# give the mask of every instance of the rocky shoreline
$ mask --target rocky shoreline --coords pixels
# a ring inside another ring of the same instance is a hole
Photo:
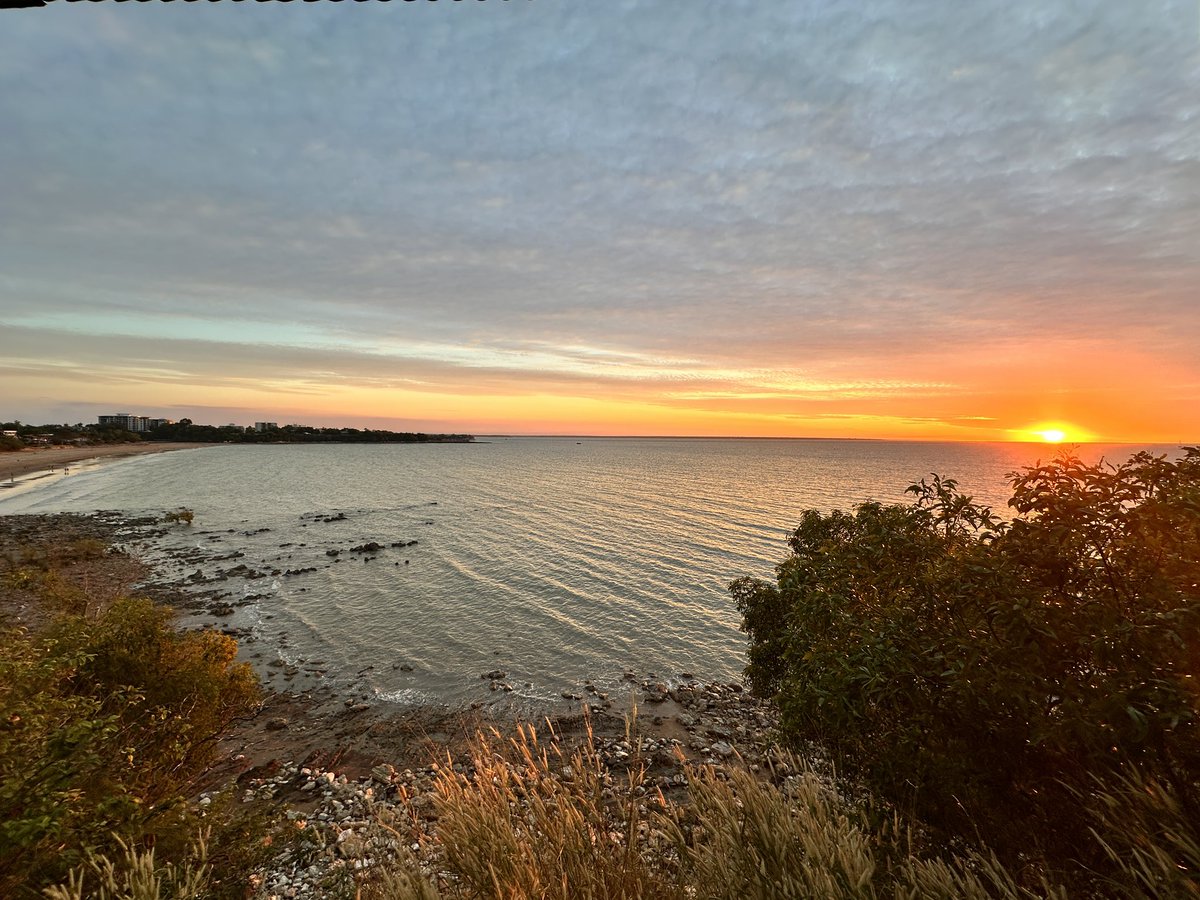
[[[465,741],[422,764],[404,765],[381,761],[356,778],[338,765],[322,765],[315,760],[290,761],[247,772],[237,782],[239,803],[284,803],[286,816],[307,839],[282,853],[253,875],[254,886],[267,898],[321,897],[330,885],[383,862],[405,859],[435,880],[438,875],[436,780],[447,766],[468,779],[476,773]],[[692,683],[670,690],[661,699],[651,691],[651,708],[626,717],[580,715],[547,721],[542,727],[567,753],[584,743],[594,751],[607,803],[658,796],[674,803],[686,803],[691,770],[702,765],[721,778],[727,766],[736,765],[785,777],[791,774],[787,755],[779,753],[770,739],[776,719],[772,708],[747,696],[738,685]],[[650,852],[651,834],[645,830],[638,834],[642,852]],[[200,807],[213,803],[214,791],[199,796]]]
[[[227,622],[237,607],[219,586],[225,578],[205,575],[172,582],[137,558],[137,548],[171,526],[151,517],[102,512],[89,515],[0,516],[0,555],[19,546],[101,540],[110,549],[86,571],[66,574],[146,596],[182,610],[186,627],[213,627],[245,642],[240,649],[264,674],[264,701],[256,714],[238,723],[220,742],[217,760],[197,785],[196,803],[203,809],[224,791],[233,791],[239,803],[283,803],[287,818],[313,830],[305,852],[284,852],[255,877],[267,897],[317,896],[328,879],[372,865],[381,852],[396,852],[394,834],[382,837],[376,825],[380,816],[399,816],[427,833],[436,827],[432,799],[435,766],[446,764],[468,771],[472,741],[485,729],[501,735],[513,735],[520,720],[501,706],[395,708],[342,694],[322,682],[320,666],[294,667],[274,657],[266,661],[245,628]],[[687,794],[687,765],[760,767],[771,761],[776,714],[772,706],[748,695],[741,685],[702,681],[685,672],[664,681],[625,672],[622,696],[611,696],[589,680],[578,693],[564,691],[565,709],[550,710],[537,721],[568,749],[589,741],[615,786],[633,763],[645,768],[643,786],[678,800]],[[36,627],[37,605],[10,592],[0,599],[0,611],[16,623]],[[190,562],[230,562],[223,576],[255,574],[238,570],[240,553],[181,550]],[[510,686],[502,669],[480,673],[492,691],[504,693]],[[369,543],[349,549],[351,553],[373,553]],[[419,849],[424,845],[419,835],[412,843]]]

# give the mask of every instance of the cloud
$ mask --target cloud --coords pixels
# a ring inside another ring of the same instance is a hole
[[[1112,340],[1181,364],[1200,342],[1195,235],[1200,233],[1200,63],[1195,5],[987,3],[733,4],[706,7],[675,0],[588,5],[539,0],[538,4],[408,5],[268,18],[259,8],[198,18],[170,5],[133,18],[105,8],[58,7],[14,19],[1,40],[0,165],[8,175],[0,225],[5,257],[0,310],[7,325],[154,338],[204,337],[208,359],[237,358],[239,371],[286,366],[322,345],[353,378],[385,383],[414,364],[396,361],[394,347],[424,347],[418,382],[481,385],[491,377],[551,384],[672,381],[648,372],[664,360],[709,373],[719,394],[721,372],[766,369],[836,385],[854,380],[915,385],[965,382],[975,355],[1003,347]],[[220,378],[201,354],[187,354],[180,377]],[[940,355],[944,377],[915,372],[921,352]]]

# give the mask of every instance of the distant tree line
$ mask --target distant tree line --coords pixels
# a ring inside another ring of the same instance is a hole
[[[0,451],[17,451],[32,445],[43,444],[64,444],[69,443],[86,444],[118,443],[142,438],[120,429],[101,428],[97,425],[71,424],[50,424],[34,425],[24,424],[19,421],[0,422]]]
[[[161,441],[256,443],[383,443],[470,442],[474,440],[473,435],[412,432],[396,432],[385,430],[346,428],[327,428],[292,424],[260,431],[244,429],[238,426],[221,426],[199,425],[186,418],[172,424],[161,426],[144,433],[143,439]]]
[[[325,428],[292,424],[260,431],[248,430],[235,425],[217,426],[197,424],[186,418],[178,422],[138,433],[116,427],[78,423],[74,425],[25,425],[17,421],[0,424],[2,431],[15,431],[17,435],[0,438],[0,450],[19,450],[36,443],[99,445],[143,441],[237,443],[384,443],[472,442],[475,437],[467,434],[446,434],[347,428]]]

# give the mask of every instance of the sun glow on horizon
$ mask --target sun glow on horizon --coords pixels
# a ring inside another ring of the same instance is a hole
[[[1030,426],[1027,430],[1014,432],[1014,436],[1017,440],[1030,441],[1051,444],[1074,443],[1086,443],[1096,439],[1096,435],[1086,429],[1060,421],[1044,421],[1035,425]]]

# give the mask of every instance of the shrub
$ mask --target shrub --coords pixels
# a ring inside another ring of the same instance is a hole
[[[843,765],[906,808],[954,831],[995,841],[1001,850],[1030,852],[1031,843],[1062,861],[1087,855],[1089,820],[1070,790],[1090,790],[1130,765],[1170,786],[1182,807],[1197,815],[1200,697],[1193,674],[1200,665],[1200,450],[1189,447],[1177,462],[1143,453],[1123,464],[1087,466],[1071,455],[1012,476],[1014,521],[1004,524],[945,479],[915,484],[911,506],[861,504],[852,514],[807,512],[789,541],[791,556],[778,566],[776,584],[741,578],[730,586],[750,639],[747,674],[754,691],[779,698],[784,736],[793,746],[813,737],[826,743]]]
[[[93,853],[115,853],[114,835],[127,841],[180,824],[177,794],[210,761],[218,735],[234,718],[249,711],[257,700],[257,684],[248,666],[234,663],[236,643],[212,632],[178,632],[172,628],[170,611],[144,600],[120,600],[92,621],[74,615],[63,619],[46,633],[35,637],[23,631],[8,631],[0,645],[0,895],[9,896],[17,886],[54,883]]]

